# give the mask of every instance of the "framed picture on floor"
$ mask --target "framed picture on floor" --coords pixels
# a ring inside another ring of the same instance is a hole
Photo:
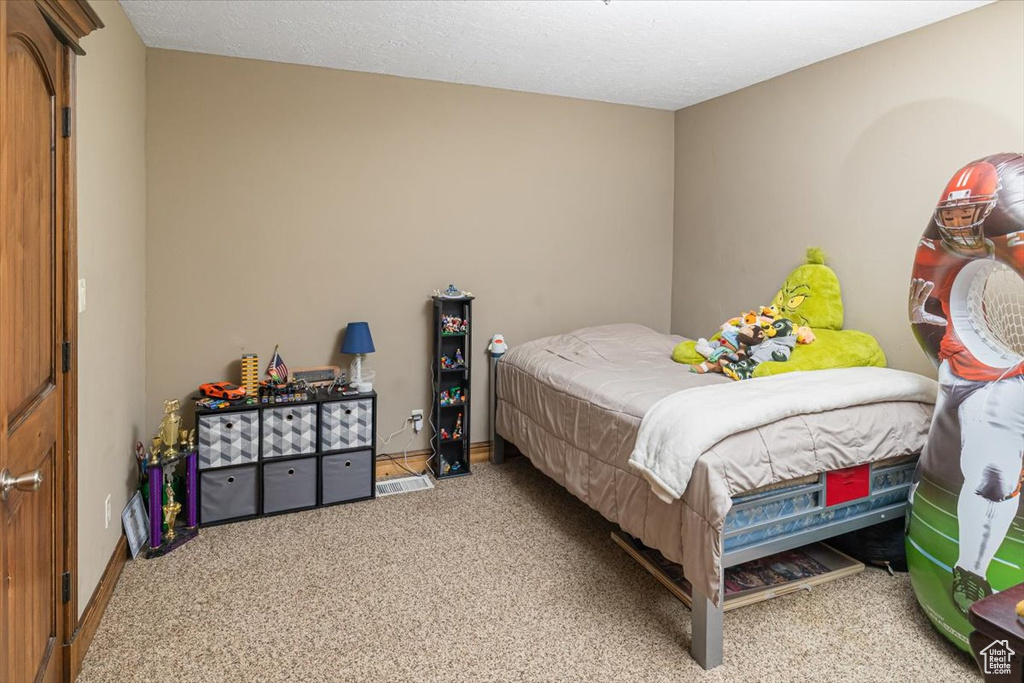
[[[149,519],[141,493],[137,491],[132,497],[122,512],[122,522],[129,546],[132,558],[136,558],[140,551],[144,550],[149,544]]]

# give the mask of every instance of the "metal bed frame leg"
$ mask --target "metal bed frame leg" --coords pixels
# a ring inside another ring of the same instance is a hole
[[[723,605],[716,607],[707,596],[700,592],[694,587],[692,591],[692,622],[691,655],[702,668],[707,670],[721,665],[723,660]],[[720,595],[724,599],[724,591],[720,588]],[[720,587],[722,580],[720,576]]]
[[[506,443],[503,437],[493,432],[491,455],[491,462],[498,464],[503,463],[505,459],[505,449]]]
[[[490,459],[491,463],[500,464],[504,462],[506,442],[496,431],[497,410],[498,398],[497,386],[498,382],[497,365],[504,352],[501,352],[496,355],[492,355],[490,367],[491,393],[490,392],[491,424],[491,455]]]

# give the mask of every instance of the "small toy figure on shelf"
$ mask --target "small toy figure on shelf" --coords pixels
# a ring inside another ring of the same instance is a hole
[[[451,466],[450,468],[451,472],[455,473],[458,472],[462,469],[462,466],[460,461],[455,461]]]
[[[453,285],[455,284],[449,284],[445,290],[434,290],[433,294],[435,297],[452,299],[465,298],[473,298],[472,292],[460,290]]]
[[[440,405],[444,406],[461,404],[465,402],[465,398],[461,387],[451,387],[451,388],[441,391],[439,395],[439,399]]]
[[[443,470],[444,474],[448,474],[451,470],[451,467],[447,461],[442,458]]]
[[[441,319],[442,325],[442,336],[452,336],[465,334],[468,330],[468,320],[452,315],[442,315]]]
[[[457,416],[456,423],[451,436],[452,439],[461,439],[463,429],[462,425],[463,421],[463,413],[459,412]]]
[[[442,442],[448,440],[452,437],[445,428],[441,428],[439,433],[439,437]]]
[[[440,357],[442,369],[458,369],[464,367],[465,363],[461,348],[456,350],[454,357],[443,355]]]

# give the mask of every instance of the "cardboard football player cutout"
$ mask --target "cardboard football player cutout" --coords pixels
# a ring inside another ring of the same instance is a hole
[[[909,315],[918,342],[938,368],[939,393],[928,438],[915,474],[908,511],[906,544],[909,568],[917,598],[936,627],[962,649],[969,651],[967,610],[976,600],[1024,581],[1024,514],[1020,505],[1024,447],[1024,155],[1000,154],[977,160],[956,171],[943,190],[917,249],[910,288]]]

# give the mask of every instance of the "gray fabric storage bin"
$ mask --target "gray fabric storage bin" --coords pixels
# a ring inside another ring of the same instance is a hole
[[[251,466],[200,471],[200,520],[202,525],[230,519],[254,515],[258,512],[258,498],[257,465]]]
[[[321,406],[321,451],[329,451],[372,446],[373,434],[373,403],[371,399],[355,399],[350,400],[323,402]]]
[[[263,512],[270,513],[316,505],[317,487],[317,462],[315,457],[270,463],[265,463],[263,467]]]
[[[256,409],[249,411],[240,411],[217,414],[200,415],[197,419],[198,425],[198,468],[204,469],[256,462],[258,455],[259,433],[259,415]]]
[[[265,459],[295,455],[313,454],[317,449],[317,406],[313,404],[296,405],[266,408],[262,412],[262,454]]]
[[[323,504],[327,504],[368,497],[373,493],[372,466],[372,451],[367,450],[322,456],[322,481],[321,500]]]

